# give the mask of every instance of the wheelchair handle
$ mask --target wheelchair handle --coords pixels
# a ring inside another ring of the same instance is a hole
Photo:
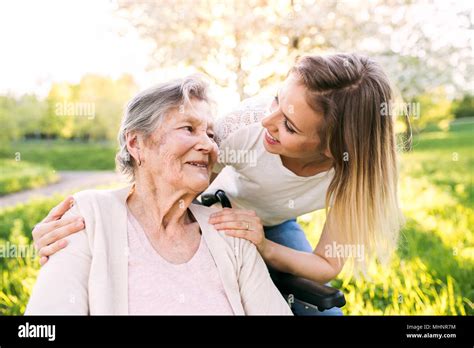
[[[224,191],[219,189],[214,194],[210,193],[201,195],[201,200],[203,205],[207,206],[211,206],[216,203],[220,202],[223,208],[232,208],[230,201],[226,195]]]

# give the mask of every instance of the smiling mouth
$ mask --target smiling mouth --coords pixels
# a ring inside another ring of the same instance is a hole
[[[208,162],[202,161],[190,161],[185,163],[196,167],[201,168],[207,169],[208,167]]]
[[[265,139],[266,139],[268,143],[272,144],[276,144],[280,143],[278,139],[274,138],[268,131],[269,130],[265,129]]]

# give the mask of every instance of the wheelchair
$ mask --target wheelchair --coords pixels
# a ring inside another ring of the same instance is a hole
[[[280,272],[273,269],[269,268],[270,275],[276,286],[288,303],[295,315],[294,303],[298,303],[303,305],[305,309],[315,308],[321,312],[336,307],[342,308],[346,303],[344,295],[340,290],[332,287],[286,273]],[[195,202],[206,206],[211,206],[219,202],[222,207],[232,208],[230,201],[223,190],[217,190],[214,194],[210,193],[200,195],[201,201]]]

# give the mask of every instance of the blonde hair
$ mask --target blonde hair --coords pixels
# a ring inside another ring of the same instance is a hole
[[[335,175],[328,189],[326,200],[326,210],[331,221],[336,223],[338,237],[344,244],[354,246],[363,246],[364,257],[360,259],[349,258],[352,271],[366,273],[367,267],[374,258],[386,263],[396,247],[400,228],[403,223],[403,217],[399,206],[397,190],[398,173],[397,162],[397,152],[393,118],[390,112],[386,114],[382,111],[390,108],[392,97],[392,91],[388,78],[376,62],[366,57],[355,54],[337,54],[329,56],[305,56],[300,58],[290,72],[296,74],[307,89],[306,99],[311,108],[324,115],[324,126],[319,131],[321,137],[323,150],[329,149],[334,162]]]

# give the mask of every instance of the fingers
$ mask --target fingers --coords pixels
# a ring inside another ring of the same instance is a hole
[[[39,261],[41,266],[42,266],[48,261],[48,257],[44,256],[42,257],[41,257]]]
[[[209,221],[218,232],[223,232],[228,236],[247,240],[254,244],[259,252],[263,253],[265,249],[265,245],[266,241],[264,232],[264,228],[261,220],[253,210],[231,209],[226,208],[216,213],[210,215]]]
[[[224,230],[224,231],[227,236],[245,239],[250,241],[250,242],[254,243],[256,242],[255,237],[254,239],[251,233],[250,233],[246,230]]]
[[[241,220],[236,220],[238,221],[228,221],[214,224],[214,228],[217,230],[225,230],[229,229],[236,230],[252,230],[252,226],[253,226],[251,222],[249,222]]]
[[[59,220],[46,223],[52,226],[45,226],[45,230],[47,227],[49,232],[44,233],[36,242],[36,246],[38,250],[44,247],[68,236],[83,229],[84,227],[84,222],[82,217],[72,216],[71,217],[63,218]],[[49,227],[53,228],[55,229],[50,229]]]
[[[39,250],[39,254],[41,258],[40,261],[44,257],[48,257],[67,246],[68,242],[67,240],[63,239],[60,240],[55,242],[54,243],[44,247]]]
[[[32,235],[36,245],[39,241],[39,240],[48,234],[62,227],[82,219],[80,216],[69,216],[60,219],[49,222],[43,222],[35,226],[32,232]],[[75,232],[79,231],[80,229],[78,224],[78,228]]]
[[[221,232],[223,231],[227,236],[232,237],[243,239],[247,240],[252,243],[256,246],[258,251],[262,254],[264,252],[265,248],[266,240],[264,236],[263,231],[254,231],[234,229],[227,229],[219,231]]]
[[[51,210],[46,217],[42,222],[50,222],[56,220],[60,218],[73,206],[74,202],[74,200],[72,196],[68,196],[60,203],[52,209]]]
[[[210,215],[211,217],[227,215],[232,214],[237,214],[251,216],[257,216],[256,212],[252,210],[239,209],[233,208],[223,208],[223,209]]]
[[[240,221],[249,222],[254,221],[255,224],[261,224],[259,217],[252,211],[239,210],[235,210],[227,209],[229,210],[224,210],[217,213],[211,214],[209,221],[209,223],[214,224],[229,222],[234,221]],[[245,229],[245,224],[239,227]]]

